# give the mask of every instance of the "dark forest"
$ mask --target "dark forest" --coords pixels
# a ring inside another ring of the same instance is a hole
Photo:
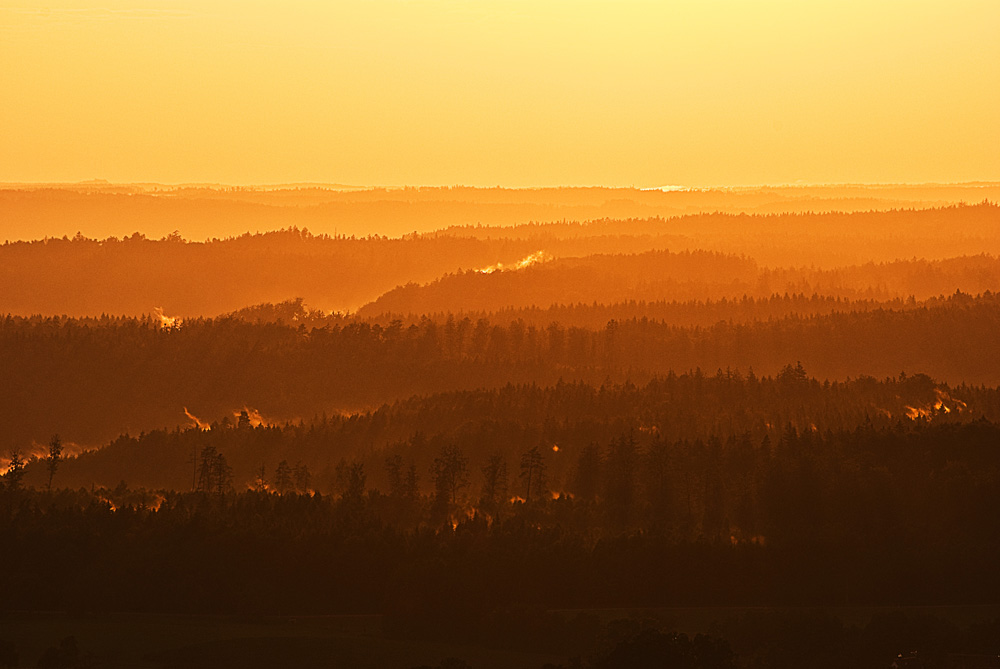
[[[181,238],[57,239],[3,245],[0,332],[0,573],[7,575],[0,599],[0,665],[54,667],[386,666],[391,667],[889,667],[991,667],[1000,646],[1000,355],[1000,264],[983,241],[996,233],[997,207],[989,203],[910,211],[764,215],[709,213],[670,218],[455,227],[395,238],[316,235],[297,229],[194,243]],[[746,253],[761,244],[778,246],[791,262],[776,265]],[[919,257],[889,250],[905,229]],[[941,224],[965,230],[953,244]],[[863,236],[869,249],[848,259]],[[795,257],[809,243],[826,248]]]

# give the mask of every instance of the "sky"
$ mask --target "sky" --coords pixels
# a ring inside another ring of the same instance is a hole
[[[691,186],[805,183],[910,183],[1000,180],[1000,3],[995,0],[782,1],[714,0],[659,1],[621,0],[200,0],[0,1],[0,182],[53,182],[98,179],[121,182],[262,184],[316,182],[358,185]]]

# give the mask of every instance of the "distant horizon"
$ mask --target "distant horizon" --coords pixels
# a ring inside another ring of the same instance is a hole
[[[174,182],[150,180],[116,181],[99,178],[65,181],[56,180],[48,181],[0,181],[0,189],[23,187],[135,186],[177,188],[259,188],[263,189],[312,188],[335,190],[387,190],[464,188],[482,190],[500,189],[509,190],[597,189],[650,191],[659,190],[663,192],[759,189],[774,188],[848,188],[955,187],[1000,186],[1000,177],[993,179],[979,179],[952,181],[843,181],[738,183],[623,185],[592,183],[537,184],[530,185],[455,183],[350,184],[332,181],[249,182],[205,181],[180,181]]]
[[[663,218],[716,212],[734,214],[819,213],[920,209],[1000,201],[1000,182],[975,182],[944,184],[815,184],[628,187],[594,186],[540,186],[528,188],[469,186],[350,186],[343,184],[299,183],[238,185],[206,184],[115,183],[90,180],[72,183],[0,184],[0,239],[11,241],[71,237],[78,233],[92,239],[129,236],[138,231],[154,240],[177,233],[190,240],[231,237],[249,233],[296,228],[320,234],[362,237],[375,234],[396,238],[414,233],[426,234],[458,226],[502,227],[520,224]]]

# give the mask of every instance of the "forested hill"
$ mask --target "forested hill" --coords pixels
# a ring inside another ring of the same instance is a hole
[[[956,298],[955,294],[944,295],[919,301],[912,297],[887,299],[852,299],[819,294],[786,293],[757,298],[746,296],[713,300],[631,300],[607,303],[571,303],[553,304],[547,308],[531,307],[511,307],[492,310],[461,309],[421,313],[383,313],[378,316],[365,316],[363,312],[350,317],[311,310],[300,300],[291,300],[278,304],[253,305],[230,315],[252,322],[304,323],[308,326],[342,325],[348,320],[359,320],[386,326],[396,320],[406,326],[418,324],[427,319],[443,324],[450,318],[457,320],[468,318],[474,323],[483,318],[497,323],[518,322],[544,328],[555,322],[564,327],[603,328],[611,321],[647,320],[678,326],[712,327],[720,322],[746,324],[795,316],[800,318],[852,312],[898,311],[936,307],[948,300]]]
[[[679,253],[652,251],[640,254],[599,255],[538,262],[516,270],[474,270],[447,275],[425,285],[410,284],[393,289],[356,312],[361,318],[377,318],[387,313],[407,316],[446,312],[493,312],[577,304],[611,304],[625,302],[703,301],[738,300],[744,297],[763,299],[778,293],[796,293],[854,300],[924,299],[957,291],[976,293],[1000,290],[1000,258],[986,255],[931,261],[914,259],[822,270],[814,268],[763,268],[751,259],[700,251]]]
[[[178,229],[189,240],[240,234],[246,231],[309,228],[319,234],[367,235],[373,232],[391,236],[449,228],[464,236],[467,226],[511,226],[531,221],[543,223],[600,219],[661,218],[709,212],[744,213],[911,211],[1000,198],[1000,184],[988,183],[911,186],[837,186],[695,189],[664,192],[658,189],[614,188],[535,188],[521,189],[460,187],[382,188],[328,187],[312,183],[270,187],[234,187],[201,185],[169,186],[158,184],[0,185],[0,220],[17,220],[20,239],[51,237],[78,231],[89,237],[124,236],[139,229],[158,238]]]
[[[710,327],[681,327],[645,319],[616,320],[592,329],[550,323],[546,328],[520,322],[461,319],[429,320],[405,327],[396,321],[385,326],[351,321],[319,328],[268,323],[249,323],[239,318],[193,319],[165,328],[158,319],[3,318],[0,322],[0,364],[5,376],[0,392],[0,420],[5,426],[0,451],[46,441],[56,432],[69,441],[93,446],[121,434],[187,423],[184,410],[210,421],[248,406],[275,420],[296,419],[374,407],[397,399],[451,390],[500,387],[508,383],[554,384],[560,380],[645,382],[654,375],[700,369],[711,375],[718,369],[753,370],[759,375],[774,375],[791,362],[799,361],[818,379],[924,373],[943,382],[996,385],[1000,380],[1000,357],[983,354],[994,349],[1000,325],[1000,297],[959,295],[896,311],[878,310],[740,323],[720,322]]]
[[[423,492],[431,491],[433,462],[448,447],[458,447],[475,473],[496,453],[513,465],[533,447],[541,453],[553,491],[570,490],[577,463],[594,443],[603,447],[626,434],[643,451],[661,444],[683,453],[688,447],[677,442],[747,440],[757,445],[766,440],[776,444],[795,432],[805,439],[866,426],[873,430],[907,430],[925,425],[963,424],[985,419],[1000,421],[1000,391],[995,387],[948,387],[921,375],[876,380],[870,376],[833,384],[809,378],[801,366],[787,365],[774,379],[733,373],[666,375],[642,385],[559,383],[549,387],[509,385],[495,390],[455,391],[406,400],[360,414],[323,416],[302,422],[266,425],[267,417],[250,412],[238,419],[229,415],[192,427],[121,436],[102,448],[63,462],[57,475],[61,485],[75,488],[95,484],[112,487],[123,481],[132,486],[184,490],[194,487],[199,455],[208,447],[225,456],[238,490],[250,485],[262,467],[271,481],[280,462],[306,466],[312,473],[311,488],[326,493],[342,493],[347,463],[363,464],[370,484],[388,492],[385,463],[398,455],[401,465],[413,466]],[[28,467],[28,483],[44,484],[44,462]]]
[[[647,256],[630,260],[647,268],[645,275],[630,271],[621,258],[612,272],[620,290],[609,298],[593,267],[579,286],[557,282],[551,290],[519,295],[518,300],[532,298],[539,308],[568,301],[673,300],[768,295],[772,292],[810,292],[843,283],[847,295],[917,296],[997,290],[997,271],[987,261],[1000,254],[1000,207],[987,203],[924,210],[760,216],[713,214],[667,218],[619,219],[510,228],[456,228],[449,233],[409,234],[396,238],[313,235],[300,228],[200,242],[187,241],[176,232],[154,240],[137,233],[123,237],[89,238],[85,235],[5,243],[0,248],[0,313],[95,316],[105,313],[138,316],[160,306],[169,316],[213,316],[250,305],[302,297],[313,307],[331,311],[355,310],[398,286],[427,283],[459,271],[512,265],[535,255],[566,260],[602,254],[641,254],[653,251],[691,252],[699,263],[685,263],[695,274],[681,277],[669,261],[651,265]],[[479,279],[475,289],[491,291],[517,280],[504,271]],[[904,257],[912,260],[888,274],[866,263],[890,263]],[[812,266],[826,270],[854,266],[853,273],[828,275],[799,271]],[[659,259],[684,263],[681,255],[660,255]],[[637,290],[649,279],[654,294]],[[159,206],[172,207],[168,198],[153,199]],[[668,277],[648,274],[651,269],[667,271]],[[935,263],[948,258],[959,258],[944,266]],[[406,311],[405,307],[391,304],[389,311]],[[483,307],[450,305],[451,310]]]
[[[784,430],[778,440],[757,442],[746,435],[727,440],[637,441],[626,433],[575,452],[549,454],[547,469],[530,456],[536,473],[555,474],[556,456],[572,458],[572,477],[527,488],[524,462],[495,453],[481,470],[455,448],[438,449],[431,471],[400,460],[345,465],[342,485],[332,494],[302,494],[268,468],[255,490],[150,491],[128,487],[38,490],[0,488],[0,537],[17,549],[0,551],[0,567],[9,578],[0,610],[141,611],[302,615],[306,613],[383,613],[396,629],[481,629],[503,647],[523,632],[495,633],[544,609],[704,606],[806,606],[995,605],[1000,592],[996,568],[1000,519],[996,511],[1000,465],[997,424],[981,420],[964,424],[914,424],[818,433]],[[203,456],[216,461],[211,445],[289,442],[306,449],[310,429],[273,430],[248,427],[156,434],[116,443],[115,457],[183,459],[186,448],[206,446]],[[784,643],[808,645],[800,661],[765,666],[800,667],[815,656],[815,639],[837,643],[839,629],[827,617],[809,627],[789,623]],[[822,666],[883,666],[839,660]],[[554,620],[538,635],[566,629]],[[371,474],[385,469],[394,473],[374,483]],[[427,482],[422,490],[410,484],[415,476]],[[592,639],[595,619],[580,638]],[[799,640],[802,629],[823,631]],[[465,441],[469,455],[482,445]]]

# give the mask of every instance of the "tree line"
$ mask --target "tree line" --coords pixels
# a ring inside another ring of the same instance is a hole
[[[448,445],[437,450],[429,469],[413,469],[405,456],[383,458],[387,486],[372,488],[364,462],[347,462],[339,489],[329,494],[274,491],[272,476],[261,489],[210,487],[194,492],[136,490],[128,487],[36,490],[13,484],[6,474],[0,507],[1,570],[17,576],[4,591],[8,608],[108,607],[114,609],[175,611],[274,610],[328,612],[484,611],[519,605],[552,608],[706,605],[843,605],[995,603],[1000,587],[994,566],[1000,534],[996,505],[1000,498],[1000,425],[981,419],[972,423],[857,428],[823,434],[786,429],[779,440],[756,443],[748,437],[640,444],[629,432],[577,452],[566,487],[557,492],[547,481],[553,454],[524,447],[516,460],[495,452],[473,467],[470,450]],[[429,478],[427,488],[413,479]]]
[[[909,298],[925,299],[957,291],[976,293],[1000,290],[1000,261],[996,256],[981,254],[933,261],[913,259],[826,268],[785,266],[765,267],[749,257],[700,250],[676,252],[657,250],[634,254],[603,254],[538,262],[517,271],[495,271],[473,270],[446,274],[427,284],[410,283],[394,288],[357,311],[362,318],[377,318],[384,314],[416,315],[450,311],[481,311],[489,313],[509,309],[547,308],[553,305],[629,302],[737,300],[744,296],[764,299],[780,293],[806,293],[857,300]]]
[[[1000,375],[1000,358],[981,354],[992,349],[1000,323],[1000,299],[993,293],[975,297],[963,294],[906,309],[847,312],[742,323],[719,322],[710,327],[680,327],[644,318],[608,321],[602,328],[566,327],[554,321],[543,328],[522,321],[504,322],[467,318],[423,319],[407,326],[398,320],[385,324],[350,321],[310,328],[284,323],[250,322],[235,317],[189,320],[168,328],[152,317],[91,319],[7,317],[0,319],[0,365],[5,371],[5,383],[0,386],[0,419],[8,427],[0,437],[0,452],[44,442],[56,431],[68,441],[94,446],[125,432],[135,433],[182,422],[184,409],[209,421],[249,406],[274,420],[305,419],[324,413],[355,412],[416,395],[518,384],[556,385],[560,379],[599,385],[605,381],[643,383],[670,372],[738,370],[743,374],[776,375],[791,361],[799,361],[817,378],[838,380],[870,374],[879,378],[919,372],[956,384],[995,384]]]
[[[526,384],[471,391],[455,391],[411,398],[364,412],[327,415],[287,422],[261,419],[245,410],[206,415],[194,426],[181,411],[172,418],[189,426],[122,434],[98,448],[64,460],[59,475],[65,486],[114,485],[122,479],[144,487],[193,490],[202,469],[199,456],[209,445],[226,458],[240,487],[255,479],[262,465],[272,478],[283,460],[288,468],[309,467],[313,489],[331,493],[343,478],[342,462],[360,461],[379,488],[389,485],[381,459],[399,454],[418,467],[424,486],[434,458],[443,447],[460,446],[472,459],[471,466],[477,471],[490,453],[499,452],[513,465],[524,451],[537,447],[549,460],[548,478],[558,489],[567,481],[574,458],[594,441],[607,443],[629,430],[643,447],[656,438],[668,443],[748,435],[753,442],[777,441],[789,426],[801,433],[823,433],[869,424],[879,429],[896,425],[964,423],[983,418],[1000,421],[1000,392],[994,387],[946,386],[923,375],[901,375],[879,380],[867,376],[844,382],[822,382],[809,378],[803,366],[789,364],[774,378],[734,372],[668,374],[643,384],[559,382],[549,387]],[[27,467],[28,482],[36,487],[45,485],[45,469],[40,462]],[[25,459],[45,453],[21,451]]]

